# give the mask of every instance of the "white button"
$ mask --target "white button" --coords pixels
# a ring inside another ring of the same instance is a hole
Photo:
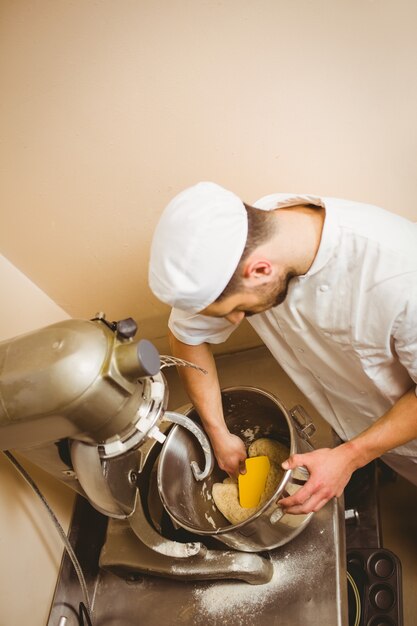
[[[304,349],[300,348],[297,348],[297,349],[300,353],[304,353]]]
[[[329,286],[326,284],[324,284],[320,286],[320,291],[325,292],[329,289]]]

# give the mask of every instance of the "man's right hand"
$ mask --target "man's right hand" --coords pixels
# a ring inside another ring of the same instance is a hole
[[[247,456],[245,445],[239,437],[229,432],[227,432],[216,438],[212,437],[211,441],[213,448],[219,467],[231,476],[238,477],[239,473],[245,473],[245,460]]]

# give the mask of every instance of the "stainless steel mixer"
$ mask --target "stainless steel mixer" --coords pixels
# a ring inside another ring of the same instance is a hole
[[[145,513],[152,527],[162,536],[182,542],[204,542],[209,554],[218,559],[229,552],[229,579],[197,579],[189,567],[190,561],[204,563],[204,559],[197,557],[178,559],[166,557],[148,548],[139,540],[126,520],[108,519],[99,514],[82,498],[78,498],[71,525],[71,542],[84,564],[89,591],[94,596],[93,613],[96,624],[136,624],[176,626],[238,626],[298,624],[313,626],[320,624],[348,626],[346,571],[346,563],[343,498],[334,499],[313,516],[305,529],[288,543],[267,553],[273,572],[272,579],[264,584],[249,585],[243,580],[234,581],[234,557],[246,557],[247,577],[258,578],[252,557],[264,557],[266,553],[254,554],[229,550],[212,535],[201,536],[175,526],[161,502],[157,483],[158,457],[165,447],[155,444],[138,479],[139,489]],[[216,357],[216,364],[222,389],[245,385],[265,388],[288,407],[302,404],[313,418],[316,429],[313,440],[316,447],[333,447],[337,442],[331,430],[302,393],[285,374],[265,347]],[[70,559],[65,555],[47,626],[56,626],[64,612],[68,619],[66,626],[78,626],[79,622],[75,615],[80,599],[79,583]],[[169,408],[194,417],[175,367],[163,370],[170,389]],[[174,425],[171,446],[184,430]],[[196,445],[197,454],[203,453]]]
[[[133,566],[135,570],[169,577],[193,579],[235,578],[254,583],[268,582],[272,575],[272,564],[263,556],[216,549],[212,550],[199,541],[176,541],[161,535],[150,514],[148,501],[149,471],[165,439],[166,433],[173,423],[188,430],[199,443],[199,466],[193,457],[186,459],[194,480],[203,481],[213,469],[213,456],[208,439],[196,422],[181,413],[166,411],[168,394],[166,382],[160,370],[174,361],[169,357],[161,358],[152,344],[145,340],[133,341],[137,328],[132,319],[109,323],[101,312],[91,320],[67,320],[4,342],[0,344],[0,450],[14,449],[85,496],[96,509],[110,518],[109,537],[122,537],[117,549],[119,556],[129,541],[121,530],[126,529],[132,534],[140,554]],[[110,567],[114,564],[108,554],[111,541],[104,545],[101,564]]]

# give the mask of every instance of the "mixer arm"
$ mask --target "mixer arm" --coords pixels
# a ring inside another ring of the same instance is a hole
[[[146,438],[147,431],[157,424],[166,405],[165,385],[162,381],[160,393],[154,382],[161,378],[159,353],[150,341],[142,339],[134,342],[135,324],[131,319],[109,324],[102,313],[92,320],[66,320],[0,343],[0,450],[22,450],[59,441],[66,438],[80,440],[93,444],[110,443],[128,439],[130,434],[136,432],[137,437]],[[144,427],[136,428],[140,419]]]

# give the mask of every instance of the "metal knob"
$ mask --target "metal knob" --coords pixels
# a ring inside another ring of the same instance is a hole
[[[359,515],[357,509],[349,509],[345,510],[345,522],[348,524],[357,524],[359,521]]]
[[[133,318],[128,318],[121,320],[116,323],[117,335],[119,339],[129,339],[134,337],[137,331],[137,324]]]

